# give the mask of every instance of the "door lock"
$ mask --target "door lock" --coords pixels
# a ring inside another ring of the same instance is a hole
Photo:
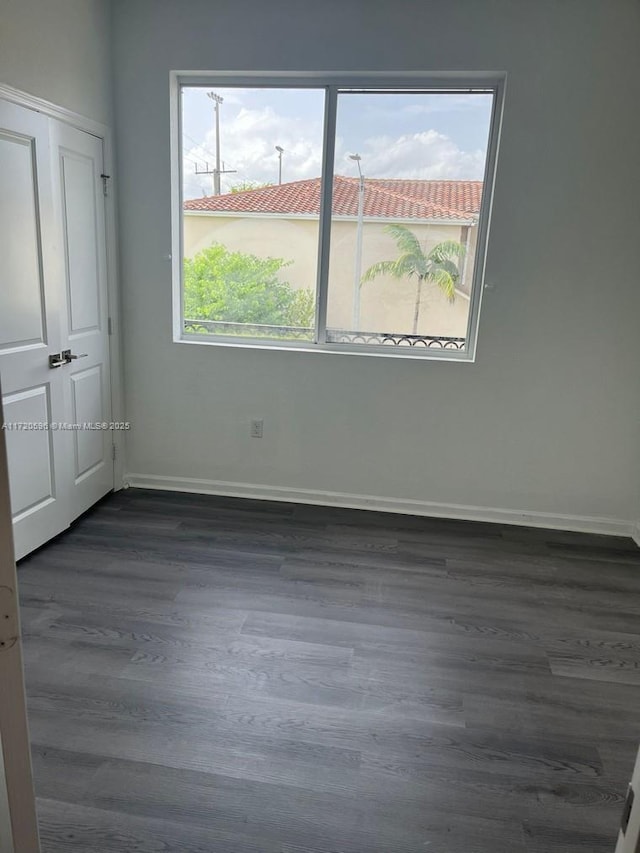
[[[61,355],[65,362],[63,363],[71,363],[72,360],[76,360],[82,358],[88,357],[87,353],[76,354],[72,353],[70,349],[62,351]]]
[[[48,359],[49,367],[52,369],[60,367],[68,363],[68,362],[64,354],[57,353],[55,354],[49,355]]]

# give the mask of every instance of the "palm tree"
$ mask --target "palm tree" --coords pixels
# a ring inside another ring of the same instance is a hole
[[[443,241],[437,244],[428,252],[424,251],[415,235],[405,225],[387,225],[384,230],[394,238],[401,253],[396,260],[379,261],[371,266],[362,276],[361,283],[372,280],[381,275],[388,275],[397,279],[416,277],[417,283],[412,333],[417,334],[423,283],[427,281],[434,282],[452,303],[455,298],[455,288],[461,274],[453,258],[460,259],[464,254],[465,248],[461,243],[454,241]]]

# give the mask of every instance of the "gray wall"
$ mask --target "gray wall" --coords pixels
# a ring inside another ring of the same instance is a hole
[[[134,427],[128,438],[128,470],[142,474],[194,478],[591,518],[636,519],[640,453],[637,325],[640,309],[638,214],[640,137],[640,4],[635,0],[397,0],[276,0],[266,3],[255,0],[114,0],[114,57],[124,304],[127,414]],[[171,343],[170,216],[168,70],[230,69],[235,70],[484,70],[509,72],[487,278],[496,286],[484,294],[476,364],[434,363],[340,355],[248,350]],[[265,417],[263,441],[249,439],[249,418]]]
[[[110,16],[108,0],[0,0],[0,81],[106,124],[111,121],[110,38]]]

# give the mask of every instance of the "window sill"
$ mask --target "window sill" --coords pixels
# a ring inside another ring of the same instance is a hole
[[[317,344],[292,341],[283,342],[248,338],[241,340],[212,335],[184,334],[174,337],[174,343],[200,346],[269,351],[280,351],[338,355],[350,355],[393,359],[471,363],[475,363],[475,353],[470,350],[459,350],[433,347],[417,349],[413,347],[403,346],[343,344],[333,343]]]

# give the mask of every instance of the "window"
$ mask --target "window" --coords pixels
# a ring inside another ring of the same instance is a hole
[[[182,341],[462,359],[474,357],[502,93],[500,79],[410,81],[369,75],[345,81],[283,75],[272,78],[175,76],[174,201],[175,338]]]

